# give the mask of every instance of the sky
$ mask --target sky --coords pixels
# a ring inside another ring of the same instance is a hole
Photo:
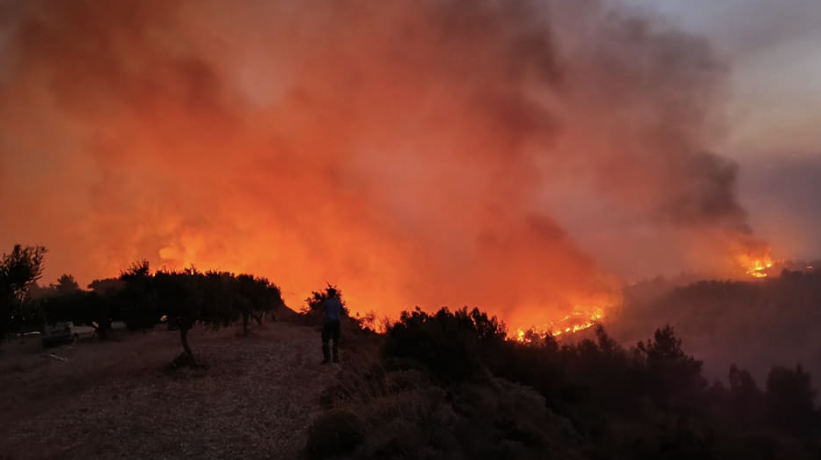
[[[329,282],[339,284],[356,311],[393,315],[411,306],[481,306],[515,325],[542,324],[577,313],[584,319],[619,301],[624,282],[693,270],[709,276],[743,277],[750,260],[821,256],[814,229],[821,225],[821,211],[815,202],[821,177],[818,135],[812,128],[821,93],[818,64],[811,51],[821,40],[812,24],[820,9],[812,2],[789,0],[774,6],[762,1],[701,2],[629,0],[629,5],[601,0],[460,0],[334,1],[318,4],[288,0],[175,2],[103,3],[92,1],[0,0],[0,183],[0,249],[17,243],[47,246],[45,283],[70,272],[84,285],[147,258],[154,267],[216,269],[262,274],[280,285],[292,306]]]
[[[773,154],[778,151],[801,155],[817,155],[821,136],[813,125],[821,99],[821,60],[817,52],[821,31],[818,25],[821,18],[821,3],[811,0],[787,0],[780,2],[761,0],[729,0],[720,2],[671,0],[627,0],[633,5],[665,16],[672,22],[693,32],[708,37],[718,51],[728,56],[733,65],[733,131],[728,148],[735,154]]]
[[[728,101],[728,134],[717,150],[741,164],[740,198],[750,212],[750,220],[760,234],[779,240],[778,249],[782,257],[799,259],[817,257],[821,254],[821,241],[816,235],[821,223],[821,207],[815,199],[821,195],[821,136],[817,121],[821,115],[821,56],[818,52],[821,40],[821,2],[813,0],[787,0],[776,2],[765,0],[726,0],[719,2],[704,0],[626,0],[628,4],[649,13],[662,16],[671,24],[707,38],[718,53],[726,56],[731,66],[731,95]]]

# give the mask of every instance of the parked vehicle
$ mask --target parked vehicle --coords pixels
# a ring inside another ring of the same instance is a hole
[[[51,346],[71,341],[72,339],[71,322],[55,322],[57,323],[45,324],[44,326],[42,336],[42,342],[44,346]]]
[[[41,336],[43,332],[39,331],[30,331],[28,332],[20,333],[16,334],[16,337],[23,339],[36,336]]]
[[[97,336],[96,327],[92,326],[80,325],[73,325],[73,323],[69,322],[71,333],[72,340],[77,341],[75,340],[94,338]]]
[[[44,325],[42,340],[44,346],[52,346],[57,344],[71,342],[83,339],[87,339],[96,337],[96,328],[92,326],[76,325],[70,322],[58,322]]]

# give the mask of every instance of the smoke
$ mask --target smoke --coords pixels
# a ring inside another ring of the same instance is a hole
[[[726,256],[726,240],[750,234],[745,211],[735,198],[736,166],[708,149],[722,134],[726,67],[703,40],[679,32],[660,20],[636,17],[616,3],[593,0],[511,1],[425,0],[380,2],[341,0],[323,2],[251,1],[236,5],[218,1],[65,2],[4,0],[0,5],[0,99],[0,204],[4,217],[0,243],[30,238],[49,247],[51,277],[70,271],[82,281],[113,274],[140,257],[178,269],[186,264],[265,274],[281,285],[292,303],[329,280],[343,288],[354,310],[393,314],[408,306],[479,305],[517,324],[540,323],[578,307],[600,306],[619,298],[618,270],[609,261],[628,252],[636,259],[652,258],[658,247],[620,245],[604,256],[569,229],[570,209],[596,203],[608,212],[582,219],[586,227],[628,242],[637,225],[666,236],[657,244],[679,248],[681,261],[696,246],[702,263],[704,234],[732,235],[710,240],[711,252]]]

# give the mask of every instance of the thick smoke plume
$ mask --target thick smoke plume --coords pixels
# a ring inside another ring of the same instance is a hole
[[[344,289],[354,310],[392,314],[410,306],[479,305],[514,324],[543,323],[574,309],[606,306],[618,299],[620,268],[692,261],[718,266],[728,252],[728,240],[742,245],[750,236],[745,213],[735,197],[736,166],[708,150],[723,130],[721,113],[726,68],[703,41],[676,31],[660,20],[637,17],[614,2],[593,0],[402,0],[378,2],[360,0],[211,2],[153,1],[130,2],[7,0],[0,2],[0,180],[0,204],[3,216],[0,243],[36,241],[51,248],[51,276],[70,271],[82,280],[111,275],[140,257],[166,266],[248,270],[272,277],[294,301],[330,280]],[[607,254],[585,252],[585,239],[566,229],[575,216],[617,244]],[[640,243],[642,232],[665,236]]]

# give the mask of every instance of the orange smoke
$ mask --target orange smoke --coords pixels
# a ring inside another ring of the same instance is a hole
[[[618,10],[604,2],[567,0],[535,1],[430,0],[297,2],[285,0],[228,5],[224,2],[126,2],[10,0],[0,6],[3,59],[0,66],[0,200],[4,215],[19,217],[0,228],[0,244],[35,243],[49,246],[48,277],[71,272],[82,282],[113,275],[137,259],[148,258],[153,265],[254,272],[276,281],[292,307],[327,281],[341,286],[353,311],[392,315],[408,307],[478,306],[506,320],[514,330],[532,325],[559,334],[590,326],[619,301],[620,281],[564,226],[586,203],[595,202],[606,212],[592,214],[584,226],[619,241],[670,228],[700,229],[745,224],[746,216],[734,196],[735,166],[708,150],[719,132],[714,101],[722,99],[725,68],[704,42]],[[651,244],[612,244],[613,257],[638,263],[658,250]],[[668,232],[682,255],[699,232]],[[625,225],[611,228],[598,219],[607,214]]]

